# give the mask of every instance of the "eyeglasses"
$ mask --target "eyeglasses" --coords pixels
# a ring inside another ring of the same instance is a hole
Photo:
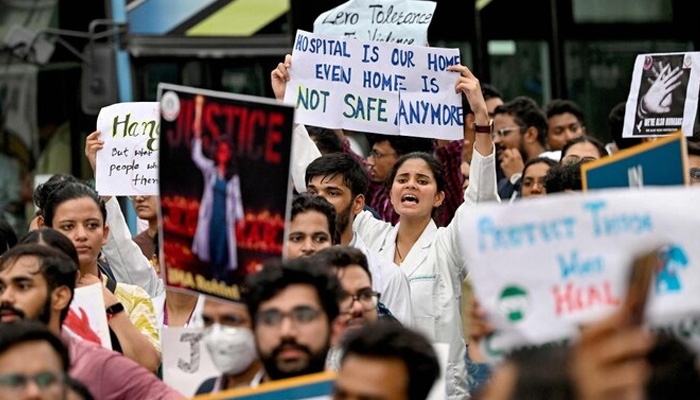
[[[492,135],[492,139],[498,137],[502,138],[506,136],[512,131],[516,130],[520,131],[522,127],[516,126],[514,127],[505,127],[498,130],[495,130]]]
[[[42,372],[33,376],[29,376],[20,374],[8,374],[0,375],[0,393],[12,394],[13,397],[19,397],[19,395],[25,391],[30,381],[33,381],[40,391],[46,391],[59,388],[65,383],[65,375],[62,373]]]
[[[341,299],[340,303],[344,304],[349,301],[349,304],[345,307],[342,308],[349,311],[352,307],[355,301],[359,302],[362,306],[364,310],[369,311],[377,307],[378,302],[380,294],[371,290],[362,290],[355,295],[351,295],[346,293]]]
[[[371,157],[376,158],[374,159],[379,160],[382,158],[388,156],[394,156],[396,155],[395,151],[394,153],[380,153],[373,149],[373,150],[370,151],[368,158]]]
[[[700,183],[700,168],[691,168],[689,172],[690,178],[691,183]]]
[[[283,312],[276,309],[272,309],[259,312],[257,316],[257,323],[265,327],[272,328],[278,328],[282,323],[285,318],[289,317],[292,323],[296,326],[309,324],[320,316],[321,312],[320,310],[307,306],[301,306],[295,308],[288,312]]]
[[[598,158],[589,156],[583,157],[581,157],[577,155],[568,155],[561,159],[561,164],[565,165],[569,165],[581,162],[581,163],[585,163],[598,160]]]

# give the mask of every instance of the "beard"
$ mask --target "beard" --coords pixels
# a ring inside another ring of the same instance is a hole
[[[258,349],[258,354],[268,376],[273,380],[277,380],[321,372],[325,370],[325,366],[327,354],[330,347],[329,340],[318,353],[314,353],[307,347],[299,344],[293,339],[285,339],[277,347],[273,349],[271,355],[263,355]],[[302,352],[306,355],[305,359],[296,360],[293,364],[288,364],[278,359],[280,353],[284,350],[290,347]]]
[[[345,209],[338,213],[336,220],[336,228],[339,233],[342,234],[350,223],[350,214],[352,209],[353,203],[352,205],[352,201]]]
[[[47,294],[47,299],[44,303],[38,315],[28,317],[26,312],[20,309],[16,308],[11,305],[6,303],[0,304],[0,313],[5,313],[9,311],[15,315],[20,320],[27,320],[38,321],[43,324],[48,325],[50,321],[51,315],[51,304],[48,300],[50,298],[50,294]]]

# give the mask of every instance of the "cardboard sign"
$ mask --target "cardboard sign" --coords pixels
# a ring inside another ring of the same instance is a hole
[[[96,283],[92,285],[76,288],[74,292],[74,296],[71,302],[69,312],[63,324],[63,330],[75,337],[85,340],[91,341],[111,350],[112,346],[107,319],[105,311],[105,307],[101,284]]]
[[[158,195],[158,144],[160,116],[158,102],[137,102],[135,103],[121,103],[102,108],[97,118],[97,129],[101,132],[99,138],[104,141],[104,148],[97,152],[96,165],[96,190],[102,195]]]
[[[624,138],[663,136],[681,129],[685,136],[692,136],[696,115],[698,111],[698,99],[700,92],[700,52],[643,54],[637,56],[635,63],[631,86],[626,106],[623,134]]]
[[[635,257],[664,245],[664,263],[656,272],[646,311],[646,320],[654,329],[672,333],[700,349],[700,274],[700,249],[697,238],[700,215],[696,212],[700,199],[700,190],[677,188],[653,188],[635,191],[625,190],[596,191],[585,194],[563,194],[515,203],[509,206],[481,205],[459,221],[463,250],[467,256],[476,295],[497,332],[484,341],[485,355],[495,359],[504,353],[523,346],[567,341],[577,337],[580,325],[597,320],[621,305],[626,293],[630,264]]]
[[[436,3],[431,1],[395,0],[351,0],[322,14],[314,21],[314,33],[355,38],[360,40],[399,43],[413,45],[427,45],[427,31],[436,7]]]
[[[454,92],[459,73],[446,71],[447,66],[461,64],[458,49],[443,49],[363,41],[325,36],[298,31],[293,49],[290,76],[285,95],[285,102],[296,106],[296,122],[329,128],[339,128],[376,133],[446,139],[460,139],[463,135],[463,121],[461,101],[461,94]]]
[[[198,328],[179,328],[164,327],[161,334],[163,349],[163,381],[170,386],[187,397],[193,397],[201,384],[206,380],[221,374],[216,368],[203,342],[203,330]]]
[[[687,162],[687,154],[685,138],[681,131],[670,136],[651,142],[641,144],[621,151],[611,156],[595,161],[583,164],[581,168],[583,190],[594,189],[632,187],[682,185],[687,184],[686,166]]]
[[[239,286],[248,274],[256,272],[265,259],[282,256],[285,224],[291,189],[289,177],[293,108],[271,100],[164,84],[160,84],[158,93],[161,103],[160,184],[162,223],[160,234],[163,252],[161,269],[166,271],[166,285],[231,300],[240,300]]]
[[[321,373],[313,374],[266,383],[254,388],[244,388],[231,390],[212,395],[203,395],[195,398],[197,400],[330,400],[335,380],[335,373],[329,372],[323,372]]]

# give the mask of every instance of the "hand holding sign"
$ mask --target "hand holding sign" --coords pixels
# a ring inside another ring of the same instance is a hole
[[[289,69],[291,68],[292,56],[287,54],[283,63],[279,63],[276,69],[271,72],[271,79],[273,91],[277,100],[280,101],[284,100],[287,84],[290,80]]]
[[[86,141],[85,150],[85,154],[94,173],[97,174],[96,165],[96,153],[104,148],[104,141],[99,139],[100,131],[95,131],[86,137]]]

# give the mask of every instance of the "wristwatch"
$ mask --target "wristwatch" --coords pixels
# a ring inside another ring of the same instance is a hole
[[[492,134],[493,134],[494,130],[494,124],[493,119],[490,119],[488,125],[477,125],[475,122],[473,125],[473,130],[475,133]]]
[[[125,309],[122,303],[118,302],[106,308],[106,312],[108,321],[110,320],[117,314],[125,311]]]

